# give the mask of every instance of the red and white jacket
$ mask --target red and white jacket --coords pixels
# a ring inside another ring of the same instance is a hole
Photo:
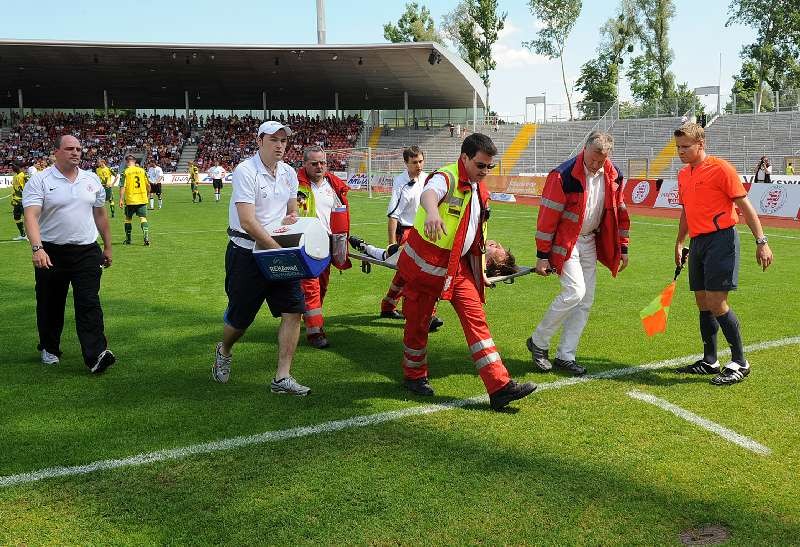
[[[411,229],[408,239],[398,260],[398,269],[407,286],[411,284],[416,288],[430,294],[436,294],[443,300],[451,300],[453,290],[453,280],[458,272],[470,217],[468,212],[462,218],[457,229],[452,249],[444,249],[433,244],[423,238],[415,228]],[[489,191],[482,180],[476,185],[480,202],[481,217],[475,239],[467,255],[471,271],[476,282],[482,303],[484,301],[483,266],[483,253],[484,249],[483,230],[488,214]],[[462,161],[458,161],[459,189],[464,192],[472,188]],[[425,182],[426,185],[437,172],[433,172]],[[470,203],[464,203],[461,207],[467,207],[469,212]]]
[[[584,169],[583,151],[578,156],[571,158],[549,173],[541,198],[536,235],[537,258],[548,259],[552,267],[560,274],[576,243],[584,217],[586,202],[586,181]],[[596,238],[597,256],[599,261],[608,268],[614,277],[618,272],[622,255],[628,253],[630,220],[623,198],[623,177],[620,170],[607,158],[603,167],[605,183],[604,212]]]

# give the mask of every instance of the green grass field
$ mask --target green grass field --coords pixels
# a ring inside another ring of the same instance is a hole
[[[378,267],[367,276],[357,268],[333,274],[325,309],[330,350],[312,350],[301,337],[292,373],[314,391],[307,399],[270,395],[268,385],[275,368],[277,323],[265,309],[235,351],[230,383],[216,385],[208,375],[226,301],[223,285],[229,187],[222,203],[214,203],[209,188],[202,204],[191,204],[189,188],[167,188],[165,208],[151,214],[152,247],[141,246],[141,233],[134,232],[135,246],[122,247],[122,218],[114,218],[114,266],[104,273],[102,294],[107,334],[118,361],[104,376],[89,376],[80,357],[70,303],[60,365],[46,368],[38,359],[30,247],[10,240],[16,234],[7,200],[2,200],[0,287],[0,477],[105,460],[403,410],[410,415],[326,433],[327,425],[306,435],[164,461],[0,487],[0,545],[69,544],[678,544],[681,531],[711,522],[727,527],[734,545],[800,545],[800,417],[800,350],[784,339],[799,336],[800,231],[767,229],[777,262],[764,274],[755,265],[753,241],[744,233],[740,289],[732,297],[746,345],[779,340],[778,346],[748,353],[754,371],[744,383],[722,389],[708,384],[708,377],[682,377],[666,368],[539,391],[500,414],[479,403],[426,414],[413,411],[424,405],[457,401],[483,394],[456,317],[448,303],[439,307],[446,325],[431,337],[429,357],[434,399],[413,398],[399,385],[402,324],[376,318],[392,272]],[[648,340],[643,333],[637,313],[671,280],[676,221],[637,216],[632,227],[631,266],[616,279],[599,272],[596,302],[578,354],[593,374],[700,353],[696,307],[685,277],[680,280],[666,334]],[[558,290],[558,279],[527,276],[489,291],[486,309],[495,340],[513,377],[545,385],[566,377],[533,372],[524,342]],[[523,265],[534,262],[535,207],[494,204],[489,235],[511,247]],[[626,395],[631,389],[652,394],[767,446],[769,456],[756,454],[661,409]],[[353,233],[379,243],[385,242],[385,197],[352,196]]]

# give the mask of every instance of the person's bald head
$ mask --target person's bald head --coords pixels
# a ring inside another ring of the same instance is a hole
[[[81,157],[82,149],[80,142],[77,138],[71,135],[63,135],[56,138],[54,154],[56,166],[62,171],[74,169],[79,165]]]

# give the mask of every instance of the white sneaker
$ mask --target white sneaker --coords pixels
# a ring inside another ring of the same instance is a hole
[[[14,241],[21,241],[29,239],[27,237],[27,236],[22,235],[18,235],[13,238]]]
[[[271,383],[271,392],[279,394],[289,394],[297,396],[305,396],[311,391],[309,387],[304,386],[298,383],[291,375],[280,380],[273,379]]]
[[[227,356],[223,355],[222,350],[223,342],[218,342],[216,346],[215,355],[215,360],[212,366],[212,378],[219,383],[227,383],[229,379],[231,365],[232,359],[232,355]]]
[[[41,352],[41,362],[46,365],[54,365],[59,363],[60,361],[59,357],[43,349]]]

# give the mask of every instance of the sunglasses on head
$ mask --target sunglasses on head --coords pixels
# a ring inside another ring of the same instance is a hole
[[[490,170],[494,169],[497,165],[493,163],[486,164],[488,163],[479,162],[475,161],[474,163],[477,168],[481,170],[487,169]]]

